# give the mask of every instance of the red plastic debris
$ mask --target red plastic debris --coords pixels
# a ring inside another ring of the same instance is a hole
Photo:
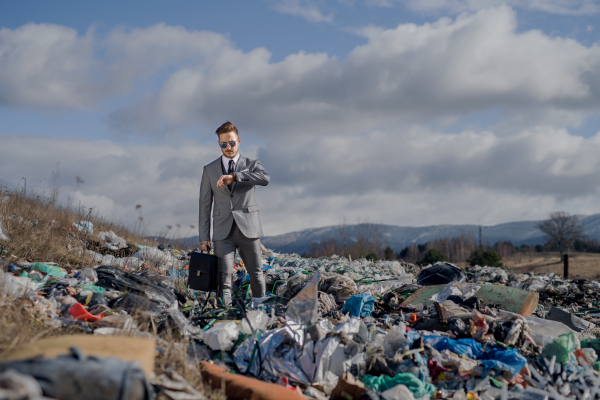
[[[101,320],[104,316],[104,313],[97,315],[92,315],[85,309],[81,303],[75,303],[71,308],[69,312],[74,319],[81,321],[88,321],[93,322]]]

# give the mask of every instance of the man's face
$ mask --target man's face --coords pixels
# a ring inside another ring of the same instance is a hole
[[[233,159],[238,153],[239,148],[240,140],[237,134],[234,131],[222,134],[219,135],[219,145],[221,146],[221,150],[224,156],[228,158]],[[235,146],[231,147],[230,142],[235,142]],[[228,145],[224,148],[222,146],[223,142]]]

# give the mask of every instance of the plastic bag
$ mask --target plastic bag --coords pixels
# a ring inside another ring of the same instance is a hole
[[[30,267],[32,271],[38,271],[52,277],[61,278],[69,274],[65,270],[59,267],[42,263],[35,263]]]
[[[81,278],[89,278],[90,280],[94,282],[98,280],[98,277],[96,273],[93,269],[89,268],[84,268],[84,269],[80,271],[79,275],[76,277]]]
[[[435,302],[443,302],[447,300],[451,296],[457,296],[461,297],[463,301],[473,296],[481,287],[477,285],[462,285],[458,286],[454,284],[449,284],[440,292],[432,296],[431,300]]]
[[[563,364],[568,361],[571,355],[577,348],[578,343],[574,333],[568,333],[566,334],[562,334],[556,339],[551,343],[545,346],[542,352],[541,356],[551,360],[553,356],[556,356],[556,362]]]
[[[98,281],[95,285],[108,289],[113,289],[118,291],[130,293],[143,296],[162,304],[163,308],[176,308],[178,304],[178,298],[175,292],[172,288],[142,276],[128,273],[122,271],[117,268],[108,266],[102,266],[95,269],[98,276]]]
[[[383,338],[383,346],[385,351],[386,357],[391,359],[402,346],[403,346],[407,339],[406,336],[406,325],[402,322],[398,325],[394,325]]]
[[[420,398],[427,395],[432,396],[434,395],[436,388],[432,383],[424,383],[411,373],[400,373],[392,377],[384,375],[379,376],[365,375],[361,380],[366,386],[373,390],[381,392],[388,390],[400,384],[405,385],[413,394],[415,398]]]
[[[368,293],[363,293],[354,295],[347,300],[342,308],[342,312],[349,312],[352,317],[360,317],[371,316],[376,298]]]
[[[9,237],[7,236],[6,231],[3,226],[1,220],[0,223],[0,240],[9,241],[10,241]]]
[[[105,247],[111,248],[112,250],[116,250],[128,247],[125,239],[120,237],[111,230],[107,232],[102,231],[98,233],[98,236],[107,243],[105,243]]]
[[[501,371],[509,371],[513,375],[519,372],[527,364],[527,360],[515,349],[508,350],[500,349],[494,349],[486,352],[483,355],[484,360],[481,362],[484,368],[484,376],[489,370],[493,369]]]
[[[312,325],[317,322],[318,312],[318,288],[320,276],[318,273],[311,280],[288,304],[288,309],[286,315],[286,320],[288,324],[303,325]]]
[[[100,286],[98,286],[93,283],[87,283],[85,284],[80,286],[80,288],[82,291],[87,290],[91,291],[95,293],[105,293],[106,291],[106,289]]]
[[[417,283],[424,286],[446,284],[453,282],[464,282],[465,276],[461,269],[450,263],[438,262],[432,266],[421,271],[418,276]]]
[[[37,286],[31,279],[24,277],[14,277],[13,275],[5,273],[0,268],[0,296],[3,296],[7,294],[17,297],[25,296],[29,296],[35,293]]]
[[[552,342],[561,334],[570,333],[574,331],[561,322],[555,321],[534,317],[525,317],[533,339],[537,346],[543,347]]]
[[[591,348],[595,350],[596,352],[600,352],[600,339],[596,338],[588,339],[589,338],[585,338],[580,340],[580,345],[582,349],[587,348]]]
[[[94,233],[93,228],[93,223],[89,221],[80,221],[72,224],[72,228],[74,228],[78,230],[78,231],[82,231],[89,234],[93,234]]]
[[[318,290],[330,294],[334,296],[337,304],[342,304],[350,297],[358,292],[358,288],[353,279],[347,276],[332,272],[323,272],[319,274],[320,278],[318,286]],[[299,273],[288,279],[287,284],[286,297],[292,298],[302,290],[311,278],[309,275]]]
[[[473,359],[478,359],[483,355],[482,345],[473,339],[460,339],[456,340],[441,336],[423,336],[425,343],[430,345],[440,352],[447,349],[457,354],[466,356]]]
[[[265,331],[267,327],[270,323],[270,319],[267,315],[263,310],[251,310],[247,312],[247,317],[252,325],[252,327],[249,326],[248,322],[244,317],[241,321],[240,327],[240,331],[248,335],[252,334],[254,329],[254,331],[258,330]]]
[[[204,332],[202,337],[207,346],[216,351],[228,351],[232,349],[233,345],[239,334],[236,322],[225,322],[214,325],[215,326]]]

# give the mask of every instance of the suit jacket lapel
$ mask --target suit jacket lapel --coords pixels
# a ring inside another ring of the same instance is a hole
[[[217,159],[218,163],[217,168],[215,168],[216,179],[218,180],[222,175],[227,175],[227,173],[224,168],[221,157],[220,157]],[[224,187],[227,192],[231,194],[231,192],[228,186],[226,184]]]
[[[240,157],[236,165],[235,172],[238,172],[244,168],[242,167],[245,167],[246,158],[244,157],[240,154]],[[232,185],[232,189],[231,193],[232,195],[235,191],[236,186],[237,187],[238,182],[234,182]]]

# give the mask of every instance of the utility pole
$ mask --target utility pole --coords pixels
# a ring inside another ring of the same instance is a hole
[[[479,249],[483,248],[482,247],[482,227],[483,226],[479,225]]]
[[[24,193],[25,197],[27,196],[26,189],[26,178],[24,177],[21,178],[24,180]]]

